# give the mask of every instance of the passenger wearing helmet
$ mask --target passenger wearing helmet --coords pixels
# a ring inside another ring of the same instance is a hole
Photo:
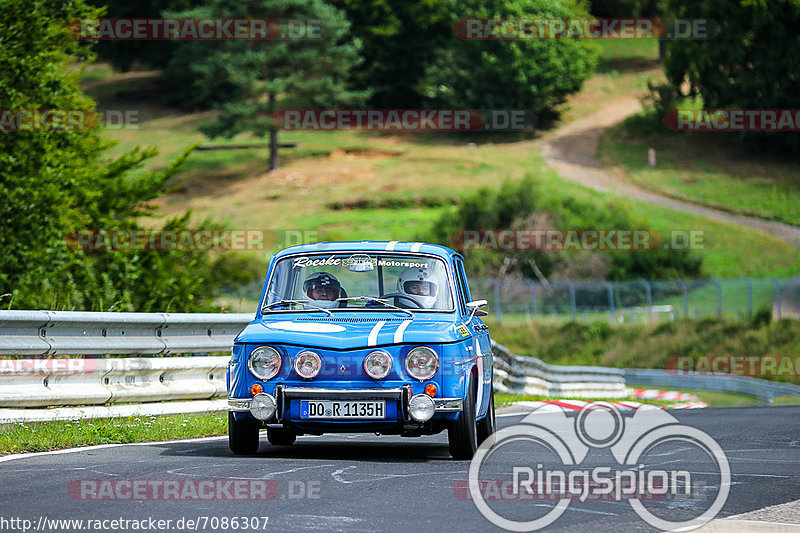
[[[421,308],[425,309],[429,309],[433,308],[436,302],[438,293],[436,282],[431,279],[430,274],[426,268],[408,268],[401,273],[398,279],[397,289],[397,293],[401,295],[407,295],[412,299],[398,298],[397,305],[404,307],[414,306],[413,302],[419,302]]]
[[[332,275],[326,272],[318,272],[308,277],[303,284],[303,290],[312,305],[327,309],[340,307],[340,302],[335,301],[339,298],[346,296],[338,280]]]

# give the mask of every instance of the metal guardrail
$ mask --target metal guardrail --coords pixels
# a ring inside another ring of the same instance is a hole
[[[493,341],[492,345],[494,357],[494,385],[496,390],[504,393],[572,397],[624,398],[628,395],[623,369],[598,367],[550,365],[534,357],[514,355],[505,347]]]
[[[77,405],[89,405],[176,400],[208,399],[224,396],[226,392],[225,372],[229,360],[228,356],[202,356],[196,357],[88,359],[25,359],[0,361],[0,407],[33,407]]]
[[[0,422],[188,412],[200,412],[224,408],[224,403],[213,399],[225,396],[225,369],[229,358],[225,356],[196,356],[198,357],[37,359],[0,359]],[[0,311],[0,355],[35,356],[124,354],[190,354],[230,351],[235,334],[253,318],[251,314],[102,313],[55,311]],[[495,361],[495,388],[502,392],[550,396],[619,398],[627,396],[626,383],[664,387],[741,393],[765,399],[786,395],[800,396],[800,386],[735,376],[680,376],[657,370],[627,370],[598,367],[549,365],[534,357],[514,355],[503,346],[493,342]],[[78,405],[87,407],[34,408]],[[128,402],[162,402],[132,405]]]
[[[0,355],[92,355],[115,354],[160,354],[221,352],[230,350],[233,337],[254,318],[252,314],[196,313],[129,313],[50,311],[16,311],[2,310],[0,314]]]
[[[792,384],[770,381],[756,378],[724,374],[716,374],[712,375],[704,374],[693,375],[684,373],[680,374],[664,370],[644,369],[624,369],[625,382],[632,384],[651,386],[662,388],[678,388],[690,390],[737,393],[755,397],[770,402],[776,397],[785,396],[800,396],[800,386]]]

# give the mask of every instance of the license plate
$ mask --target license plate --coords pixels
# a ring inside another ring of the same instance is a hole
[[[301,418],[306,419],[386,419],[385,401],[358,401],[301,400]]]

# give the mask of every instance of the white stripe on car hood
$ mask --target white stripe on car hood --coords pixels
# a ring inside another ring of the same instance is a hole
[[[405,331],[407,327],[411,324],[412,320],[407,320],[402,322],[395,332],[394,337],[394,343],[403,343],[403,336]]]
[[[386,321],[382,319],[382,321],[377,322],[370,332],[368,336],[368,346],[375,346],[377,343],[378,334],[381,328],[385,325]]]
[[[410,251],[413,252],[419,252],[423,243],[421,242],[415,242],[411,247]]]
[[[399,242],[400,241],[390,241],[387,245],[385,249],[385,251],[394,251],[395,247]]]

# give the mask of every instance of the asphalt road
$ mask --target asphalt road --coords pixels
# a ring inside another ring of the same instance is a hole
[[[249,518],[247,531],[477,531],[500,530],[481,515],[473,503],[455,488],[466,481],[470,462],[450,459],[445,434],[417,439],[368,435],[327,435],[320,437],[301,437],[293,447],[271,447],[263,434],[258,457],[233,457],[228,450],[226,439],[101,448],[62,454],[42,455],[0,462],[0,531],[22,531],[23,519],[31,521],[29,528],[51,531],[76,529],[39,522],[41,516],[50,519],[84,519],[84,531],[91,520],[149,520],[173,521],[164,530],[175,530],[180,519],[186,531],[186,520],[200,520],[197,531],[230,531],[238,529],[230,523],[223,527],[223,518]],[[719,517],[728,516],[800,499],[800,407],[754,407],[670,411],[682,423],[703,430],[716,440],[728,456],[732,474],[730,494]],[[574,501],[548,531],[655,531],[635,514],[627,501]],[[212,499],[153,500],[169,481],[178,481],[184,491],[188,482],[197,488],[202,480],[244,480],[248,491],[257,485],[260,489],[240,494],[262,500],[225,501],[235,489],[216,486]],[[533,466],[548,460],[546,451],[508,449],[498,451],[493,460],[498,470],[521,461]],[[663,464],[679,465],[697,476],[709,472],[709,462],[697,455],[677,449],[663,454]],[[514,501],[500,503],[496,508],[529,520],[551,503]],[[149,480],[151,487],[142,500],[132,501],[126,480]],[[118,492],[116,501],[98,501],[90,499],[102,493],[104,483]],[[93,530],[133,530],[131,524],[95,523]],[[498,417],[499,429],[517,423],[522,416]],[[664,501],[665,508],[686,511],[686,502]],[[601,466],[611,459],[602,455],[591,462]],[[718,488],[711,483],[706,489],[713,492]]]

